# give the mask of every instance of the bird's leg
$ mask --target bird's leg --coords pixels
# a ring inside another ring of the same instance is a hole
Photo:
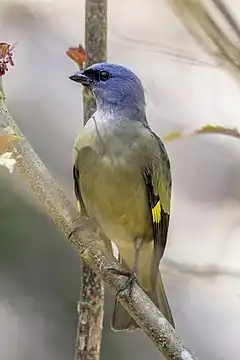
[[[133,266],[131,270],[119,270],[115,268],[108,268],[108,270],[116,274],[121,275],[129,277],[128,278],[126,282],[120,289],[117,293],[116,296],[118,296],[120,292],[124,291],[129,288],[129,296],[131,296],[134,283],[137,282],[137,273],[139,257],[140,250],[142,243],[142,239],[137,237],[134,241],[134,262]]]

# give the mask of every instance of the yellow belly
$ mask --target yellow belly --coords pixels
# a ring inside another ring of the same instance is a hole
[[[135,238],[140,237],[149,241],[152,237],[151,222],[145,187],[141,174],[136,174],[131,171],[121,171],[122,168],[112,169],[102,167],[100,172],[96,173],[96,169],[93,171],[95,176],[88,175],[85,179],[81,177],[81,185],[83,198],[88,212],[91,216],[95,218],[108,237],[118,245],[124,244],[126,247],[133,242]],[[91,177],[91,181],[86,181]]]

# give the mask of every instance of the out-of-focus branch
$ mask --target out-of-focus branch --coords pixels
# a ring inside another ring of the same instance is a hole
[[[236,128],[232,127],[226,127],[218,125],[207,124],[197,129],[189,129],[182,131],[175,131],[170,133],[165,136],[164,135],[163,141],[168,142],[179,139],[196,135],[205,134],[216,134],[230,136],[237,139],[240,139],[240,131]]]
[[[234,78],[239,80],[240,66],[240,50],[225,33],[217,23],[210,12],[201,0],[169,0],[170,4],[177,15],[189,31],[195,38],[215,59],[220,65],[228,69],[234,77]],[[230,27],[238,38],[239,41],[239,28],[235,20],[223,2],[219,0],[213,0],[213,2],[227,22]]]
[[[8,111],[3,90],[0,87],[0,135],[12,135],[21,137],[9,145],[9,150],[13,152],[13,157],[16,161],[16,165],[31,188],[57,226],[66,236],[78,226],[78,231],[73,234],[69,241],[88,265],[92,267],[109,286],[115,295],[122,288],[126,281],[125,276],[120,276],[108,271],[108,267],[114,267],[120,270],[123,270],[116,260],[106,248],[96,235],[96,227],[92,221],[76,214],[75,208],[67,198],[63,191],[51,176],[48,171],[18,127],[16,123]],[[142,329],[146,333],[166,359],[171,360],[196,360],[196,357],[184,347],[175,331],[172,327],[140,287],[136,284],[133,289],[131,297],[127,291],[120,292],[118,299]]]
[[[240,42],[240,28],[236,20],[231,13],[230,10],[226,4],[221,0],[212,0],[216,7],[221,13],[223,15],[230,26],[235,33],[239,40]]]
[[[95,273],[83,260],[82,265],[82,280],[80,293],[80,297],[78,305],[78,320],[76,340],[75,351],[75,360],[99,360],[101,344],[104,309],[104,285],[99,275]],[[87,55],[87,66],[99,62],[106,61],[107,53],[107,0],[85,0],[85,47]],[[95,110],[95,103],[92,95],[88,89],[85,89],[83,93],[84,117],[84,125]]]

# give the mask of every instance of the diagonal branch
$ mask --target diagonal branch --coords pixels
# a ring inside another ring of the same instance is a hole
[[[212,0],[216,7],[221,13],[225,18],[232,29],[235,33],[238,38],[239,41],[240,39],[240,28],[237,22],[227,5],[221,0]]]
[[[65,195],[63,191],[51,176],[48,171],[18,127],[8,110],[6,106],[4,93],[1,87],[0,92],[0,133],[4,135],[13,135],[20,136],[20,140],[12,142],[9,148],[13,153],[18,168],[29,185],[48,213],[60,230],[67,236],[76,226],[76,219],[77,215],[74,207]],[[184,347],[175,331],[156,307],[140,287],[137,284],[133,289],[131,298],[126,292],[122,292],[119,296],[119,300],[155,345],[163,354],[166,359],[177,360],[196,360],[196,357]],[[106,249],[103,242],[99,241],[96,235],[96,228],[92,221],[79,215],[77,219],[78,232],[73,234],[69,241],[88,265],[92,267],[109,286],[113,293],[117,293],[125,283],[126,279],[107,270],[110,266],[122,269],[113,256]]]

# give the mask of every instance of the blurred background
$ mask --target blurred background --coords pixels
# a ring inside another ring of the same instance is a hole
[[[239,360],[240,304],[240,193],[239,189],[240,175],[239,159],[240,143],[235,139],[214,135],[207,135],[179,140],[166,145],[172,165],[173,182],[172,217],[166,253],[161,265],[168,296],[177,325],[177,330],[186,345],[193,349],[200,360]],[[76,321],[76,307],[80,283],[79,258],[36,201],[17,171],[11,177],[5,169],[0,169],[0,355],[0,360],[60,360],[73,359],[74,353]],[[146,91],[148,119],[153,129],[162,137],[171,131],[198,127],[207,123],[240,128],[239,111],[240,85],[200,46],[186,29],[166,1],[152,0],[109,0],[108,9],[108,60],[127,66],[136,72],[142,80]],[[68,77],[77,67],[64,53],[70,47],[84,42],[84,0],[0,0],[0,26],[1,40],[12,44],[20,41],[14,52],[16,66],[3,78],[9,109],[24,133],[51,173],[66,191],[67,195],[73,199],[72,182],[72,148],[74,139],[82,126],[81,87],[69,81]],[[102,350],[102,359],[111,359],[113,353],[115,359],[159,359],[159,354],[143,333],[120,334],[109,331],[109,323],[113,302],[112,296],[107,293]],[[236,15],[240,19],[240,6],[233,0],[227,0]]]

